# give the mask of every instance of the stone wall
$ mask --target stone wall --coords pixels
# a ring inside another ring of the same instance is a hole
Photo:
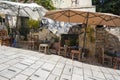
[[[89,55],[93,56],[97,54],[99,54],[99,50],[97,50],[101,47],[102,47],[106,50],[104,51],[116,51],[120,52],[120,43],[119,38],[120,34],[119,36],[119,32],[118,30],[118,34],[114,32],[109,32],[111,31],[105,30],[107,29],[103,27],[101,28],[97,28],[94,30],[96,31],[91,34],[95,37],[95,43],[94,41],[92,42],[90,41],[89,32],[87,32],[86,39],[86,43],[85,48],[86,46],[89,50]],[[83,33],[79,35],[79,45],[82,46],[83,46],[84,34],[85,33]],[[81,32],[83,31],[81,30],[80,30]],[[114,33],[116,34],[113,34]]]
[[[103,29],[102,28],[102,32],[103,33],[99,33],[101,30],[101,29],[99,29],[96,34],[99,34],[97,35],[96,36],[96,54],[97,52],[97,48],[102,47],[104,47],[105,51],[116,51],[120,52],[120,47],[119,49],[120,45],[120,42],[118,36],[111,34],[113,33],[107,30]],[[101,38],[101,40],[98,40],[98,38]],[[101,36],[100,34],[101,34],[103,35]],[[97,43],[97,41],[98,41],[98,42]]]
[[[105,50],[120,51],[120,42],[118,37],[112,34],[107,31],[106,37],[105,40]]]

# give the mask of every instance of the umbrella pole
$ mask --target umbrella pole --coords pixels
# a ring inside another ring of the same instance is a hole
[[[86,39],[86,35],[88,23],[89,12],[88,11],[86,18],[86,22],[84,26],[85,27],[85,31],[84,35],[83,44],[82,57],[80,58],[84,58],[85,51]]]
[[[17,31],[19,28],[19,16],[20,10],[20,6],[19,6],[17,15],[16,26]]]

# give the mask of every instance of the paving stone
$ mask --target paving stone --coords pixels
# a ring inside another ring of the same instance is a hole
[[[58,62],[56,62],[52,60],[47,60],[46,62],[54,65]]]
[[[19,55],[17,58],[14,59],[18,59],[16,60],[22,61],[26,59],[27,57],[24,56],[20,54]]]
[[[29,66],[33,64],[34,63],[24,62],[26,61],[22,61],[19,63]]]
[[[1,58],[0,61],[0,63],[3,63],[8,61],[10,59],[6,58]]]
[[[18,74],[18,75],[11,79],[12,80],[25,80],[29,77],[27,76],[22,74]]]
[[[110,69],[109,67],[108,71],[113,75],[117,75],[118,76],[119,75],[116,71],[115,69]]]
[[[32,67],[30,68],[37,69],[39,68],[45,63],[41,61],[38,61],[29,67]]]
[[[22,72],[21,73],[26,75],[29,76],[33,74],[36,70],[32,68],[28,68],[26,69]]]
[[[105,76],[107,80],[114,80],[114,78],[111,74],[103,73]]]
[[[24,62],[33,63],[35,62],[35,60],[29,59],[28,60],[27,58],[23,60]]]
[[[16,64],[12,66],[18,68],[22,70],[23,70],[27,68],[29,66],[19,63]]]
[[[71,76],[64,74],[62,74],[60,80],[71,80]]]
[[[41,58],[47,60],[51,59],[52,56],[44,54],[46,55]]]
[[[53,74],[60,76],[63,70],[63,69],[55,67],[52,73]]]
[[[5,69],[9,67],[9,65],[5,64],[0,64],[0,71]]]
[[[41,58],[45,56],[45,54],[40,53],[42,54],[38,53],[34,55],[34,57]]]
[[[61,57],[62,56],[52,55],[52,57],[53,58],[49,59],[55,62],[59,62],[58,61]]]
[[[83,64],[83,68],[87,69],[91,69],[91,65],[84,63]]]
[[[86,75],[82,76],[85,78],[82,80],[97,80],[92,76]]]
[[[39,60],[39,58],[33,56],[29,56],[29,60],[30,59],[34,61]],[[35,56],[35,53],[34,54]]]
[[[47,62],[49,60],[41,58],[40,61],[45,62]]]
[[[14,55],[7,57],[10,59],[14,59],[18,57],[18,55]]]
[[[116,75],[114,75],[112,76],[116,79],[113,80],[120,80],[120,76]]]
[[[83,68],[75,67],[73,69],[73,74],[75,74],[83,76]]]
[[[73,61],[73,66],[82,68],[83,67],[82,63],[77,61]]]
[[[4,77],[0,76],[0,80],[10,80]]]
[[[91,71],[93,72],[93,77],[100,79],[106,79],[102,72],[95,71]]]
[[[73,60],[71,59],[67,59],[66,62],[66,64],[71,65],[73,64]]]
[[[65,64],[58,62],[56,65],[56,67],[61,68],[63,69],[65,66]]]
[[[0,58],[3,58],[7,56],[3,54],[0,54]]]
[[[116,70],[116,71],[120,77],[120,70]]]
[[[99,78],[91,76],[86,76],[85,75],[84,80],[107,80],[105,79]]]
[[[60,77],[56,75],[52,74],[50,74],[47,80],[59,80]]]
[[[9,56],[14,55],[17,53],[13,51],[7,51],[3,54]]]
[[[58,62],[65,64],[67,59],[66,59],[62,57],[61,57]]]
[[[88,69],[83,68],[85,69],[82,71],[84,71],[84,75],[87,75],[92,76],[92,70],[87,68]]]
[[[21,70],[13,67],[11,67],[9,68],[4,70],[0,72],[0,75],[10,79],[11,78],[13,77],[20,72],[21,72]]]
[[[64,74],[71,76],[72,75],[73,67],[74,66],[69,65],[65,65],[65,67],[63,71]]]
[[[110,72],[109,73],[109,68],[100,67],[100,70],[104,73],[105,73],[109,74]]]
[[[5,63],[5,64],[12,65],[13,65],[19,62],[19,61],[15,59],[11,59],[13,60],[10,60],[6,62]]]
[[[40,67],[44,70],[46,70],[50,72],[51,71],[52,71],[55,65],[48,63],[46,63],[42,65],[44,66]]]
[[[82,75],[73,74],[72,76],[72,80],[83,80],[83,75],[81,76]]]
[[[97,71],[101,71],[99,67],[95,65],[91,65],[91,69]]]
[[[40,69],[34,73],[29,79],[32,80],[46,80],[48,77],[50,73],[50,72]]]

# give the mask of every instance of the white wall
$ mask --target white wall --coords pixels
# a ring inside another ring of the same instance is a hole
[[[53,3],[56,8],[67,8],[71,7],[71,0],[53,0]]]
[[[79,2],[79,6],[84,7],[88,7],[92,6],[92,0],[78,0]]]
[[[96,7],[94,6],[92,6],[92,0],[78,0],[78,5],[73,4],[73,6],[71,0],[53,0],[53,3],[56,8],[79,8],[80,10],[87,11],[96,12]]]
[[[73,7],[71,6],[72,4],[71,0],[53,0],[54,6],[58,8],[68,8]],[[78,3],[77,7],[91,7],[92,5],[92,0],[79,0],[77,1]],[[74,1],[76,0],[72,0]],[[73,3],[73,5],[74,5],[74,4]]]

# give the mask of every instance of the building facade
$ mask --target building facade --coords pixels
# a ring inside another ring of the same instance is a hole
[[[62,8],[71,8],[78,9],[84,11],[88,11],[95,12],[96,11],[96,7],[92,5],[92,0],[52,0],[53,2],[53,4],[57,9]]]

